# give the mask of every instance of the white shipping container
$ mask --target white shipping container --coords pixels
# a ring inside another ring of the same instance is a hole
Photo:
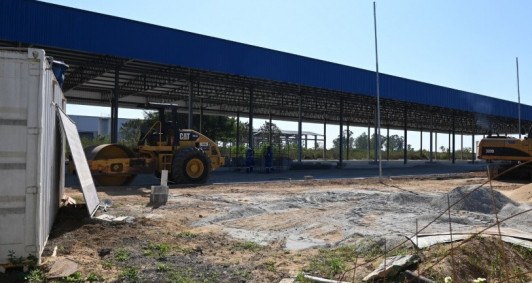
[[[17,257],[26,257],[31,254],[39,259],[44,248],[57,213],[64,188],[64,139],[61,135],[56,106],[64,108],[65,100],[61,90],[46,59],[44,51],[39,49],[13,50],[0,49],[0,264],[8,263],[10,250]]]

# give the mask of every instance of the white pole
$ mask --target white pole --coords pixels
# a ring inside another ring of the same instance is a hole
[[[378,55],[377,32],[376,9],[376,4],[377,3],[373,2],[374,18],[375,43],[376,70],[376,84],[377,106],[377,143],[379,164],[379,180],[383,179],[382,178],[382,161],[381,154],[382,156],[380,145],[381,147],[381,133],[380,128],[381,124],[380,119],[380,101],[379,78]]]
[[[519,77],[519,72],[518,57],[516,57],[516,61],[517,77],[517,82],[518,100],[518,125],[519,135],[519,139],[521,139],[521,113],[520,96]]]

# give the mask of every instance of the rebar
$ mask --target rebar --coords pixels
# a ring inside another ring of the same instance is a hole
[[[418,230],[416,226],[416,232],[415,236],[417,241],[418,235],[439,219],[449,210],[454,206],[462,201],[468,197],[473,193],[488,183],[492,181],[489,172],[489,166],[488,168],[488,180],[479,185],[456,201],[451,204],[448,201],[448,208],[444,211],[443,211],[431,221],[424,226]],[[496,224],[491,225],[484,229],[479,232],[472,234],[472,236],[462,241],[456,248],[460,247],[464,244],[468,242],[473,238],[479,235],[488,229],[493,227],[505,221],[522,214],[532,211],[532,209],[529,209],[510,216],[500,221],[497,221]],[[493,179],[495,179],[515,169],[528,164],[532,164],[532,160],[524,162],[505,170],[501,173],[494,176]],[[368,265],[382,256],[381,254],[370,259],[365,263],[354,267],[354,268],[346,270],[342,275],[343,276],[348,272],[354,269]],[[407,239],[399,243],[389,250],[385,251],[385,253],[390,252],[398,248],[406,243],[411,240],[407,236]],[[440,259],[424,270],[429,270],[448,256],[448,253]],[[423,274],[418,272],[419,276]],[[418,268],[419,271],[419,265]]]
[[[448,214],[449,229],[450,237],[450,242],[451,248],[450,252],[451,256],[451,265],[453,277],[452,279],[455,280],[457,279],[455,265],[454,252],[453,245],[452,228],[451,209],[450,202],[450,198],[449,194],[447,194],[448,210],[447,208]]]

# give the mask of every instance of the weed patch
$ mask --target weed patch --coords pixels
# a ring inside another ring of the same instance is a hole
[[[196,238],[197,236],[197,234],[195,234],[189,231],[185,231],[178,233],[176,236],[176,238],[189,239]]]
[[[169,244],[165,243],[151,243],[145,248],[144,252],[144,256],[156,256],[163,257],[168,255],[171,250],[171,246]]]
[[[128,250],[121,248],[122,249],[118,249],[115,254],[115,258],[117,261],[122,262],[127,261],[130,257],[130,252]]]
[[[243,242],[239,242],[234,245],[234,248],[237,250],[241,250],[254,251],[252,252],[262,249],[262,247],[258,244],[252,241],[247,241]]]
[[[139,272],[138,268],[134,267],[125,267],[120,274],[120,278],[129,280],[134,281],[139,279]]]

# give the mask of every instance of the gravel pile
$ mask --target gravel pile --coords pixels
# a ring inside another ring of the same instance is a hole
[[[499,213],[504,206],[508,204],[518,205],[515,202],[497,191],[492,192],[490,188],[483,187],[476,189],[478,186],[465,186],[461,187],[458,187],[452,190],[449,195],[451,205],[461,199],[470,192],[471,194],[461,201],[453,206],[452,209],[489,214],[494,213]],[[445,210],[448,208],[447,195],[442,196],[434,199],[431,204],[441,210]],[[493,197],[495,201],[495,210],[494,208],[493,201]]]
[[[401,192],[397,192],[399,193],[394,193],[390,194],[387,198],[387,202],[388,201],[394,202],[401,205],[416,204],[420,204],[429,203],[433,200],[432,196],[416,194],[417,193]]]

